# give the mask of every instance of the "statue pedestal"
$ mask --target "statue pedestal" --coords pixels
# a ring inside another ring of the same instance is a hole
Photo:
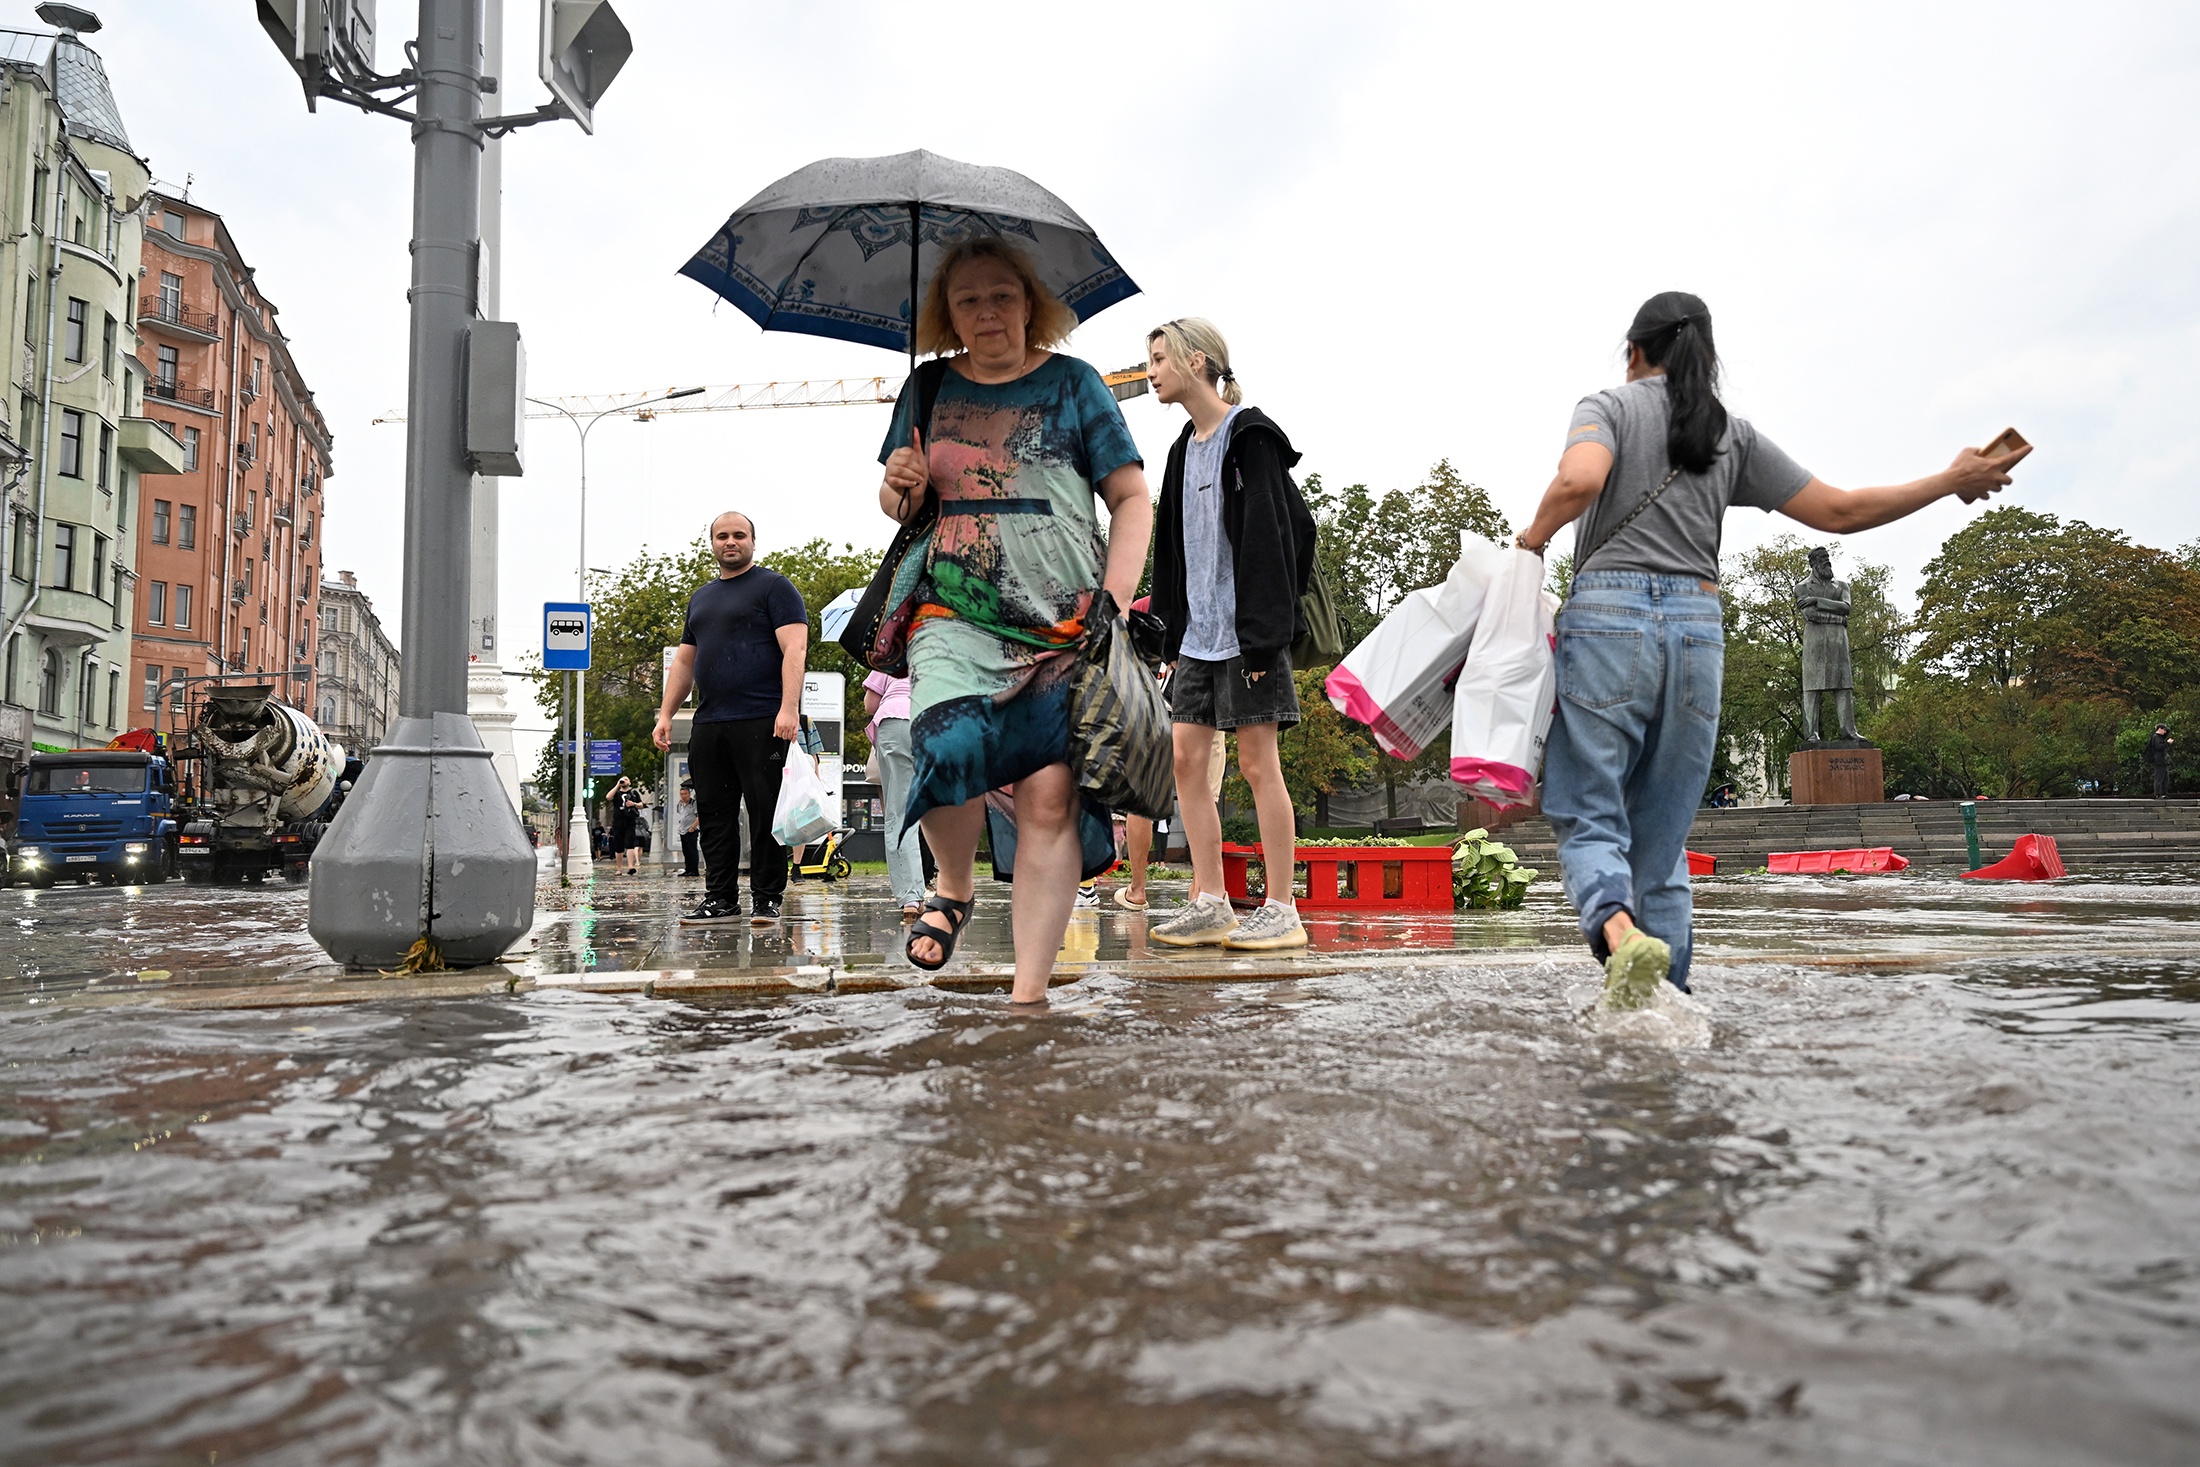
[[[1789,762],[1791,802],[1795,806],[1840,804],[1878,803],[1885,800],[1882,753],[1877,747],[1859,740],[1810,743],[1791,754]]]

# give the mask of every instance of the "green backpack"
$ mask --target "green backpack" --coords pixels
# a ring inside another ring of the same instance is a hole
[[[1297,638],[1289,651],[1293,669],[1336,665],[1346,653],[1344,630],[1333,593],[1321,565],[1317,535],[1317,551],[1307,585],[1300,600],[1300,610],[1307,630]]]

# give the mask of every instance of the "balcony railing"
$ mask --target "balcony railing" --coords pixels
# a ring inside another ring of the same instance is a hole
[[[233,606],[242,606],[247,598],[247,589],[245,584],[241,579],[232,583],[230,600]]]
[[[143,304],[139,318],[141,323],[152,322],[176,326],[193,332],[211,336],[218,335],[218,319],[214,313],[193,310],[179,302],[157,297]]]
[[[252,527],[250,514],[239,513],[234,517],[233,528],[233,534],[240,539],[248,537]]]
[[[239,396],[242,401],[249,402],[256,400],[259,394],[259,384],[256,376],[245,379],[239,388]]]
[[[250,441],[238,443],[235,450],[236,459],[239,465],[245,467],[251,466],[256,461],[256,450]]]
[[[192,404],[211,408],[214,402],[214,394],[212,388],[197,388],[180,385],[174,382],[156,379],[146,385],[145,392],[150,396],[161,399]]]
[[[275,526],[288,527],[293,524],[293,516],[292,507],[287,504],[278,504],[273,511],[272,519]]]

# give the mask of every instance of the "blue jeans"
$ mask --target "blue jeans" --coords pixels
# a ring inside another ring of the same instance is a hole
[[[1579,913],[1581,930],[1599,960],[1609,955],[1600,929],[1615,913],[1627,911],[1638,926],[1672,946],[1671,980],[1685,992],[1692,955],[1692,906],[1685,852],[1692,821],[1706,791],[1716,747],[1723,669],[1721,603],[1714,586],[1695,577],[1590,571],[1577,577],[1557,620],[1558,707],[1547,745],[1543,810],[1554,828],[1566,894]]]

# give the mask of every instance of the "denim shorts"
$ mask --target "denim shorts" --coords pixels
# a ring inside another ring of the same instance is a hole
[[[1302,720],[1288,652],[1278,653],[1273,670],[1254,682],[1247,679],[1242,655],[1220,662],[1185,656],[1179,658],[1168,689],[1173,722],[1227,730],[1255,724],[1271,724],[1288,727]]]

